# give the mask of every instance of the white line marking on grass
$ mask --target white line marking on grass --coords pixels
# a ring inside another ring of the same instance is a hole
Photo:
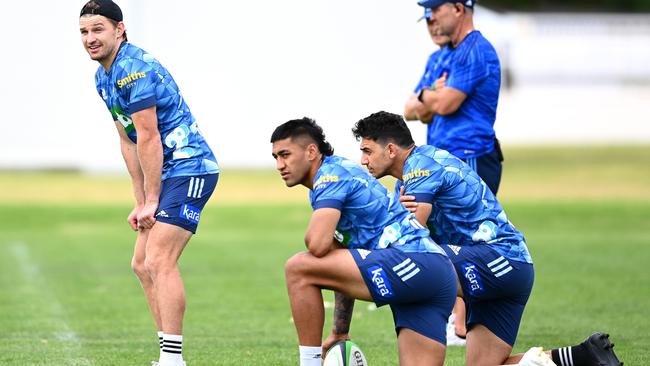
[[[47,306],[44,310],[44,314],[49,317],[59,330],[53,334],[54,338],[63,342],[63,351],[66,365],[78,365],[80,366],[91,365],[90,361],[81,355],[81,342],[77,334],[68,324],[65,320],[66,316],[65,312],[61,304],[49,288],[45,278],[42,274],[37,263],[32,260],[30,255],[28,246],[22,242],[13,242],[10,246],[11,250],[22,273],[26,282],[37,290],[39,294],[40,301]]]

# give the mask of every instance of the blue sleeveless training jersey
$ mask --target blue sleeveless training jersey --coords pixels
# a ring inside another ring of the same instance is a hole
[[[446,87],[451,87],[464,92],[468,96],[456,112],[446,115],[436,116],[427,137],[427,142],[447,151],[463,159],[481,156],[493,151],[495,138],[494,123],[496,119],[496,114],[501,80],[500,71],[500,63],[495,49],[479,31],[473,31],[455,48],[447,47],[447,54],[435,65],[436,69],[433,74],[439,76],[447,73]]]
[[[385,187],[354,162],[337,156],[326,156],[314,179],[313,189],[309,192],[312,209],[333,208],[342,211],[337,227],[336,237],[348,248],[374,250],[390,246],[405,252],[425,252],[447,254],[429,238],[429,231],[415,220],[414,215],[407,211],[394,196],[389,194]]]
[[[137,135],[130,115],[155,105],[163,150],[163,161],[162,180],[172,177],[214,174],[220,172],[216,158],[200,132],[197,124],[182,96],[176,83],[168,71],[152,56],[145,51],[127,42],[123,42],[108,73],[100,65],[95,76],[97,90],[111,113],[114,120],[120,122],[131,140],[137,143]]]
[[[405,162],[402,179],[397,181],[395,187],[395,194],[398,195],[401,187],[405,185],[405,195],[414,195],[417,202],[426,202],[432,204],[432,212],[427,222],[433,238],[440,245],[470,246],[477,245],[486,245],[492,248],[508,259],[528,263],[533,263],[523,236],[508,220],[505,212],[495,197],[471,167],[448,152],[429,145],[423,145],[415,148]]]

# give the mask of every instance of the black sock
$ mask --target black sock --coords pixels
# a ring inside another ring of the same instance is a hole
[[[589,354],[585,348],[581,343],[580,345],[569,347],[565,347],[557,349],[553,349],[551,352],[552,356],[552,360],[556,365],[561,366],[591,366],[593,363]]]

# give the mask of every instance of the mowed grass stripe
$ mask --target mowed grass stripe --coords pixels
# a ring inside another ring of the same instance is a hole
[[[12,276],[15,280],[14,284],[21,295],[28,298],[22,298],[20,302],[25,302],[31,305],[31,309],[22,309],[27,311],[21,315],[27,319],[26,323],[34,322],[41,325],[37,331],[46,332],[37,344],[43,345],[52,356],[58,353],[65,365],[71,365],[86,366],[91,364],[83,353],[82,343],[77,334],[69,325],[67,321],[68,316],[56,296],[51,290],[47,280],[41,272],[39,265],[31,256],[28,245],[24,242],[10,242],[8,251],[12,256],[22,277],[22,281],[16,276]],[[34,338],[27,341],[34,342]],[[10,356],[6,354],[2,357]]]

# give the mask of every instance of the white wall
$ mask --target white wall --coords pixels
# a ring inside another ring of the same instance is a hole
[[[334,0],[234,1],[117,0],[124,12],[130,41],[152,53],[172,72],[208,140],[223,166],[271,166],[269,136],[275,126],[289,119],[305,116],[315,118],[324,128],[337,153],[357,159],[357,146],[349,131],[356,120],[380,109],[401,113],[404,102],[422,72],[427,56],[433,49],[423,23],[415,23],[422,12],[414,1],[374,0]],[[4,137],[0,150],[0,168],[60,167],[65,166],[97,171],[123,171],[116,133],[109,114],[94,88],[93,76],[98,64],[89,59],[80,42],[78,28],[78,13],[84,1],[35,1],[6,3],[5,17],[0,24],[3,43],[0,67],[4,72],[0,99],[4,117],[0,122]],[[631,115],[615,121],[620,140],[650,142],[650,127],[647,86],[602,90],[580,87],[563,86],[558,88],[522,85],[504,93],[500,103],[496,128],[504,143],[552,141],[563,138],[568,141],[602,141],[612,134],[610,116]],[[509,28],[513,20],[478,9],[477,25],[500,48],[511,39],[526,43],[526,38]],[[607,123],[595,122],[603,131],[593,131],[585,138],[579,123],[574,135],[563,133],[562,129],[544,134],[534,130],[550,116],[561,126],[573,123],[582,116],[594,123],[593,115]],[[424,141],[424,127],[414,123],[412,129],[419,142]],[[604,105],[611,110],[593,112]],[[581,96],[569,102],[568,94]]]

